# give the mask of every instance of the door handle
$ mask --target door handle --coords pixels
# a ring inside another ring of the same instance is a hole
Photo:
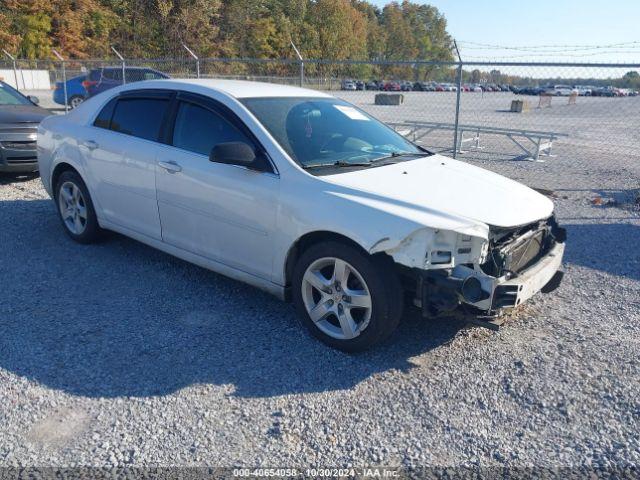
[[[160,161],[159,160],[158,165],[169,173],[177,173],[182,171],[182,167],[176,163],[171,161],[171,162]]]
[[[83,142],[84,143],[82,144],[90,150],[94,150],[98,148],[100,146],[93,140],[90,140]]]

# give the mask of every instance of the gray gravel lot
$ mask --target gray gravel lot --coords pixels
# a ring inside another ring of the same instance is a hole
[[[580,107],[584,129],[582,141],[559,142],[555,157],[543,164],[510,160],[498,142],[463,158],[531,185],[555,191],[558,215],[569,231],[564,283],[552,295],[540,296],[510,317],[498,333],[466,325],[463,317],[427,321],[411,310],[392,339],[374,351],[352,356],[333,351],[308,337],[297,324],[293,308],[257,290],[186,263],[114,233],[98,245],[80,246],[66,238],[38,178],[0,177],[0,465],[30,466],[117,465],[321,466],[372,465],[409,466],[521,466],[605,468],[640,465],[640,213],[633,203],[640,187],[640,161],[637,148],[605,153],[597,119],[601,99],[591,99]],[[638,145],[638,133],[628,121],[625,109],[607,110],[608,131],[626,145]],[[553,108],[528,117],[552,123]],[[615,205],[592,205],[595,195],[618,201]],[[494,97],[490,115],[504,102]],[[401,116],[387,109],[387,119]],[[359,96],[366,109],[370,100]]]

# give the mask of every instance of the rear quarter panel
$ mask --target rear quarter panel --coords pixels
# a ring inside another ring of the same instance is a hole
[[[82,155],[78,147],[78,132],[85,127],[74,122],[71,114],[47,117],[39,126],[37,142],[38,160],[41,180],[47,192],[53,199],[52,175],[57,165],[64,162],[70,165],[77,170],[86,182],[86,166]]]

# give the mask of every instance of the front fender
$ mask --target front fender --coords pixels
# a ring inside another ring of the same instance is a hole
[[[276,237],[277,252],[274,259],[274,282],[283,285],[286,281],[286,262],[289,254],[300,238],[312,232],[331,232],[350,239],[371,254],[384,252],[392,256],[397,263],[413,268],[425,268],[425,261],[434,268],[446,268],[447,265],[432,263],[431,253],[448,248],[454,256],[458,242],[469,238],[471,245],[460,248],[471,248],[466,256],[458,256],[466,261],[473,255],[480,255],[482,247],[488,237],[488,226],[466,219],[424,209],[419,210],[357,193],[353,190],[335,185],[311,197],[301,181],[300,187],[282,192]]]

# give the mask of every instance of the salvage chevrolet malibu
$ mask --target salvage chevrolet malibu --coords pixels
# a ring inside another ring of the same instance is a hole
[[[118,87],[88,100],[66,116],[49,117],[40,125],[38,139],[39,165],[43,184],[54,200],[64,229],[71,238],[84,244],[96,240],[104,229],[119,232],[183,259],[263,289],[294,303],[304,325],[321,341],[345,351],[361,351],[388,337],[398,324],[407,297],[428,316],[452,310],[462,305],[478,314],[491,315],[524,302],[539,291],[551,291],[559,282],[566,233],[556,222],[551,201],[530,188],[480,168],[428,152],[349,103],[320,92],[278,85],[218,80],[155,80]]]

